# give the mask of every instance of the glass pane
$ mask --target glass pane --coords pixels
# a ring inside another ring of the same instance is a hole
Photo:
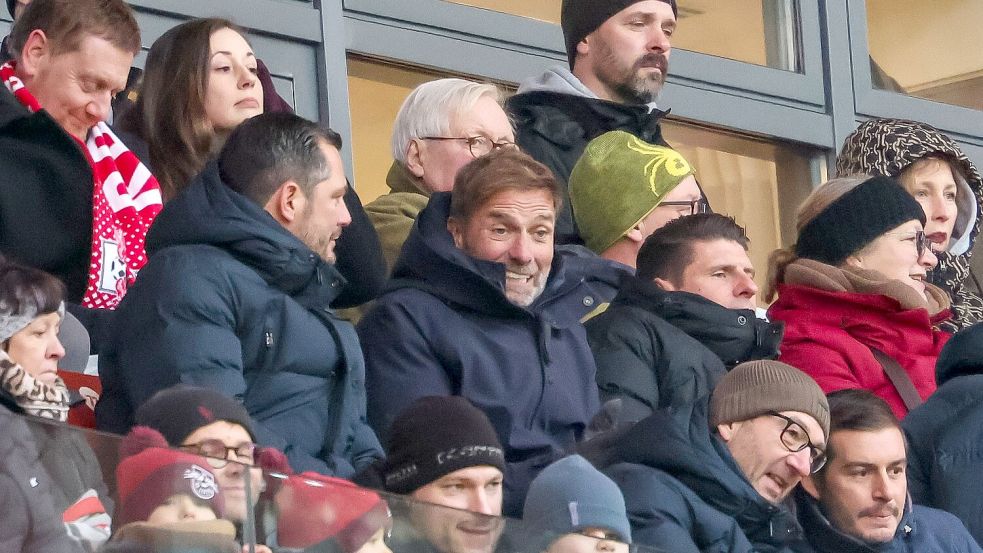
[[[698,180],[715,212],[733,216],[740,225],[744,226],[751,243],[751,259],[757,273],[755,281],[763,290],[766,279],[768,256],[773,250],[790,245],[795,239],[794,219],[797,208],[818,182],[813,182],[811,167],[813,160],[820,158],[820,152],[788,144],[779,143],[674,120],[663,123],[663,133],[667,141],[694,166]]]
[[[983,3],[979,0],[934,0],[929,8],[924,2],[889,0],[867,0],[868,39],[872,79],[876,88],[979,110],[983,110],[983,50],[980,46],[979,31],[983,24]]]
[[[754,64],[792,71],[800,71],[797,6],[796,0],[730,0],[723,2],[716,0],[678,0],[679,25],[672,39],[673,47]],[[451,2],[559,24],[561,0],[445,0]]]
[[[367,203],[379,196],[389,192],[385,179],[392,162],[390,143],[393,122],[399,109],[407,95],[418,85],[430,80],[447,76],[415,67],[405,67],[358,56],[348,55],[348,80],[354,163],[354,185],[363,203]]]

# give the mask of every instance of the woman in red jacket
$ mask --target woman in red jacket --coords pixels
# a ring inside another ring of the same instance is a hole
[[[773,252],[769,265],[769,288],[765,298],[779,297],[769,309],[769,318],[787,324],[779,358],[811,375],[826,392],[854,388],[866,389],[886,400],[899,418],[936,389],[934,363],[948,336],[936,326],[949,317],[950,300],[944,291],[926,281],[927,274],[938,262],[924,233],[925,215],[921,206],[890,177],[861,177],[833,179],[816,190],[801,206],[797,215],[798,241],[792,249]]]

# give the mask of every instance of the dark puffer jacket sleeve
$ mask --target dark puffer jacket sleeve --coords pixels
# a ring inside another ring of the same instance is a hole
[[[588,340],[597,366],[597,381],[602,402],[617,398],[622,398],[622,410],[619,415],[619,421],[638,421],[650,415],[659,405],[659,389],[655,366],[658,353],[653,349],[658,342],[650,336],[642,324],[622,318],[614,321],[595,319],[586,324]]]

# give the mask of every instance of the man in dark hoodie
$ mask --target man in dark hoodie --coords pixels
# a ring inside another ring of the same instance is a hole
[[[395,268],[390,288],[358,325],[366,360],[370,423],[384,437],[397,414],[420,396],[462,395],[488,415],[506,451],[505,514],[518,516],[529,481],[541,470],[580,440],[589,421],[599,409],[594,363],[579,319],[605,298],[625,273],[612,261],[554,251],[553,231],[561,194],[548,168],[516,150],[497,150],[471,162],[458,173],[453,194],[435,193],[418,217]]]
[[[691,403],[711,390],[715,382],[729,369],[744,361],[777,358],[783,327],[782,323],[770,323],[755,316],[757,286],[753,281],[754,269],[748,256],[749,242],[743,229],[732,218],[717,214],[696,214],[671,221],[651,234],[638,253],[636,278],[626,279],[609,309],[586,323],[588,335],[597,366],[601,399],[622,398],[621,421],[638,421],[659,408]]]
[[[675,0],[562,0],[561,23],[570,68],[556,66],[538,77],[522,83],[506,106],[516,123],[516,141],[523,150],[550,168],[562,186],[565,206],[557,215],[556,238],[558,243],[582,243],[567,200],[566,182],[588,142],[609,130],[624,130],[652,144],[664,144],[659,123],[666,113],[656,108],[656,100],[665,80],[671,48],[670,38],[676,27],[677,8]]]
[[[763,360],[743,363],[722,377],[708,400],[706,396],[691,404],[660,410],[632,427],[605,461],[609,466],[603,471],[617,483],[624,494],[632,528],[633,541],[678,553],[789,551],[789,546],[802,536],[794,516],[781,504],[802,478],[822,466],[829,425],[828,403],[819,386],[800,370],[780,362]]]
[[[351,219],[343,200],[346,188],[338,135],[292,114],[272,113],[251,118],[231,133],[216,162],[210,163],[181,196],[169,203],[147,238],[151,260],[141,272],[133,298],[121,304],[99,358],[103,392],[96,413],[99,428],[123,434],[134,424],[134,410],[159,390],[181,383],[215,389],[242,402],[252,419],[257,443],[284,451],[295,470],[349,477],[381,456],[381,446],[365,420],[364,364],[354,329],[328,307],[345,283],[333,265],[335,241]]]
[[[795,492],[798,518],[804,530],[806,543],[794,549],[810,553],[879,553],[916,551],[920,553],[979,553],[983,551],[958,518],[947,512],[914,504],[908,493],[908,483],[906,446],[900,423],[884,400],[865,390],[851,389],[829,394],[830,426],[826,465],[816,473],[803,479],[802,487]],[[973,480],[960,480],[961,486]]]

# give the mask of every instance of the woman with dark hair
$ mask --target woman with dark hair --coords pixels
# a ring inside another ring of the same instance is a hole
[[[51,421],[65,422],[68,417],[70,402],[69,392],[57,372],[58,362],[66,354],[57,336],[64,313],[64,285],[48,273],[7,262],[0,257],[0,392],[18,406],[25,414]],[[40,464],[51,477],[51,492],[55,508],[60,512],[65,512],[75,505],[101,505],[102,510],[73,509],[65,522],[71,535],[94,547],[109,539],[110,521],[105,506],[111,506],[98,461],[80,433],[61,425],[37,423],[29,425],[39,454],[32,464]]]
[[[768,311],[770,320],[785,322],[785,333],[780,348],[780,360],[796,367],[813,377],[827,393],[841,389],[867,389],[885,400],[900,419],[935,390],[935,362],[949,335],[936,327],[949,317],[949,299],[945,292],[927,281],[927,275],[937,261],[924,230],[926,216],[919,203],[891,178],[862,176],[831,180],[814,191],[797,211],[798,242],[791,250],[777,250],[769,259],[769,288],[766,299],[779,295]]]
[[[837,174],[841,176],[860,173],[895,177],[902,186],[924,209],[926,216],[925,230],[939,263],[929,275],[928,281],[946,291],[952,300],[953,318],[942,324],[946,330],[953,331],[983,320],[983,299],[964,285],[970,275],[970,255],[981,224],[980,207],[983,196],[983,180],[978,170],[953,140],[934,127],[920,122],[897,119],[874,119],[862,123],[845,141],[836,163]]]
[[[141,91],[135,105],[116,121],[124,141],[147,163],[160,182],[165,202],[178,195],[218,152],[231,130],[243,121],[264,112],[266,106],[289,111],[289,107],[273,90],[269,74],[256,57],[242,30],[225,18],[191,19],[172,28],[155,41],[148,54]],[[378,238],[353,189],[349,186],[344,200],[353,220],[337,241],[337,267],[349,283],[331,306],[338,308],[355,306],[374,298],[385,284],[386,268]]]

